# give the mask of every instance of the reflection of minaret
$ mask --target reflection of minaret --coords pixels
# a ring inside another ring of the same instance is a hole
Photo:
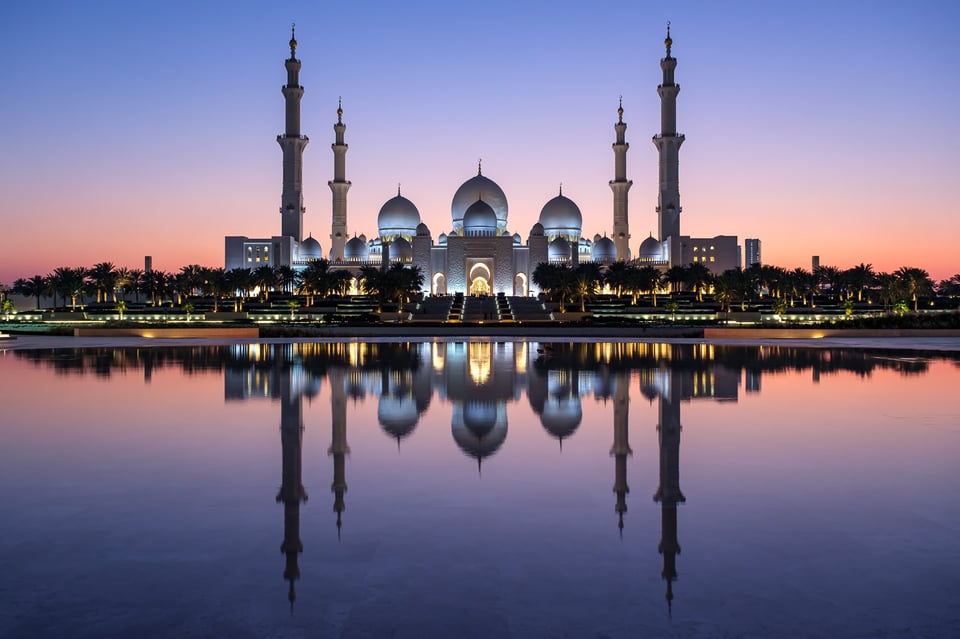
[[[613,489],[617,497],[616,511],[618,515],[618,526],[622,535],[623,525],[623,514],[627,511],[626,496],[629,492],[627,481],[627,457],[633,454],[628,442],[629,381],[629,373],[618,375],[615,380],[614,407],[614,441],[610,451],[611,455],[615,456],[615,483]]]
[[[303,431],[302,410],[302,401],[300,395],[293,393],[291,371],[285,371],[279,376],[279,386],[281,403],[282,484],[275,500],[284,504],[284,539],[280,549],[286,556],[284,579],[289,581],[288,598],[292,609],[296,596],[294,582],[299,578],[298,557],[303,548],[300,538],[300,504],[308,499],[302,483],[302,435]]]
[[[327,452],[334,457],[334,479],[331,488],[335,496],[333,509],[337,515],[336,525],[338,530],[338,538],[342,527],[341,514],[345,510],[344,494],[347,489],[345,477],[345,457],[350,451],[346,437],[346,397],[343,368],[331,368],[329,375],[331,392],[332,412],[332,443]]]
[[[672,582],[677,579],[676,556],[681,551],[677,538],[677,505],[686,501],[679,484],[679,451],[681,427],[680,420],[680,389],[682,385],[681,372],[670,370],[670,383],[665,392],[661,392],[659,400],[659,470],[660,483],[653,500],[661,504],[661,538],[658,550],[663,556],[663,567],[662,576],[667,582],[666,598],[668,605],[668,610],[672,610]]]

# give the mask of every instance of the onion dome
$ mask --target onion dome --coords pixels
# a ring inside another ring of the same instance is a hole
[[[661,244],[657,239],[653,238],[651,234],[648,238],[643,241],[640,246],[639,256],[640,260],[649,261],[662,260],[662,249]]]
[[[563,260],[567,260],[571,258],[570,245],[568,241],[562,237],[557,237],[548,244],[548,258],[550,261]]]
[[[320,259],[323,257],[320,243],[311,235],[300,243],[298,253],[300,260]]]
[[[519,233],[515,233],[513,236],[513,244],[517,246],[521,245],[522,243],[522,238]]]
[[[438,237],[438,245],[446,245],[447,243],[447,234],[443,233],[441,233]]]
[[[363,261],[368,259],[369,255],[369,248],[365,240],[364,240],[359,237],[354,237],[346,242],[344,249],[344,258],[348,260],[358,260]]]
[[[416,236],[425,236],[429,237],[430,233],[429,229],[424,223],[420,223],[416,228]]]
[[[409,200],[398,194],[383,205],[378,216],[378,226],[380,238],[391,239],[395,237],[411,237],[415,235],[417,227],[420,223],[420,214],[415,205]]]
[[[477,175],[462,184],[454,195],[451,206],[452,221],[454,231],[459,231],[463,226],[463,219],[467,209],[480,199],[485,202],[494,210],[497,221],[497,228],[501,230],[506,229],[508,206],[506,197],[502,189],[493,181],[478,172]]]
[[[539,223],[543,225],[547,237],[554,237],[561,236],[575,241],[580,237],[582,225],[582,215],[577,205],[570,199],[560,194],[546,203],[540,212]]]
[[[531,236],[544,236],[544,228],[541,223],[537,222],[532,226],[530,233]]]
[[[496,235],[498,220],[494,209],[488,204],[482,200],[476,200],[464,213],[462,221],[462,227],[465,236],[489,236]]]
[[[594,242],[591,252],[591,258],[597,262],[603,262],[614,261],[616,258],[616,250],[615,243],[609,237],[602,237]]]
[[[402,237],[398,237],[390,243],[390,259],[394,262],[408,262],[412,260],[413,256],[413,251],[411,243]]]

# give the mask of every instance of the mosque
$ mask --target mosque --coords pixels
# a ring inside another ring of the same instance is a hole
[[[627,179],[626,155],[628,148],[621,100],[615,125],[614,178],[608,183],[614,195],[611,234],[597,232],[590,238],[584,236],[582,212],[575,202],[560,192],[543,206],[538,220],[524,237],[508,228],[508,202],[504,191],[477,166],[477,173],[456,189],[451,202],[451,229],[435,237],[423,222],[416,205],[399,192],[379,209],[376,236],[347,233],[347,195],[352,183],[346,179],[346,145],[342,105],[338,105],[335,133],[333,179],[328,182],[333,196],[329,259],[331,269],[343,269],[359,275],[361,267],[399,263],[418,267],[424,277],[423,293],[437,295],[455,294],[529,296],[540,292],[531,277],[537,266],[544,262],[571,266],[590,261],[604,266],[620,260],[665,269],[697,262],[718,273],[741,265],[737,236],[725,235],[708,238],[681,236],[678,167],[679,148],[686,137],[676,131],[676,100],[680,86],[673,81],[677,60],[671,54],[672,41],[668,22],[665,55],[660,62],[664,80],[657,90],[661,100],[661,132],[652,138],[659,154],[658,236],[644,239],[635,258],[631,252],[627,195],[633,182]],[[325,257],[318,239],[303,236],[303,152],[310,139],[300,129],[300,102],[305,89],[298,83],[301,61],[296,58],[297,40],[292,32],[289,57],[285,62],[288,83],[281,89],[285,99],[285,133],[276,137],[283,153],[283,180],[280,235],[269,238],[225,236],[225,269],[286,265],[302,270],[311,260]]]

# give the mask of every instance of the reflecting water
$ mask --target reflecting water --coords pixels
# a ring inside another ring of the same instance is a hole
[[[960,624],[960,401],[960,365],[952,354],[668,344],[491,342],[326,343],[8,352],[0,357],[0,482],[0,637],[181,636],[503,637],[740,636],[955,636]]]

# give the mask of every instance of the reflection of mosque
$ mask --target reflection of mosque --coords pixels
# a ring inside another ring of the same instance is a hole
[[[680,402],[704,398],[736,402],[740,370],[717,365],[710,350],[695,351],[654,344],[613,344],[614,352],[597,353],[593,344],[549,345],[539,349],[524,342],[481,342],[405,344],[343,344],[249,345],[233,347],[235,360],[225,371],[227,399],[271,398],[281,403],[282,484],[276,500],[284,504],[284,538],[281,548],[287,559],[283,577],[290,583],[288,596],[292,606],[295,596],[294,582],[299,578],[298,558],[303,549],[299,529],[301,504],[308,499],[300,477],[303,424],[302,400],[316,396],[325,375],[330,386],[332,442],[328,450],[333,459],[334,510],[339,537],[345,507],[348,398],[377,397],[377,418],[385,433],[399,443],[413,433],[435,390],[441,400],[451,403],[451,435],[463,453],[477,460],[478,467],[501,448],[507,438],[507,403],[518,401],[524,388],[531,407],[546,431],[560,442],[574,435],[582,420],[582,395],[612,402],[615,512],[622,537],[627,506],[627,460],[632,454],[628,435],[631,373],[638,370],[641,393],[651,401],[658,400],[659,485],[653,499],[660,504],[662,576],[666,583],[668,608],[672,606],[673,584],[677,577],[676,558],[680,551],[677,530],[677,506],[685,501],[679,485]],[[632,357],[661,363],[655,366],[621,367],[621,362]]]

